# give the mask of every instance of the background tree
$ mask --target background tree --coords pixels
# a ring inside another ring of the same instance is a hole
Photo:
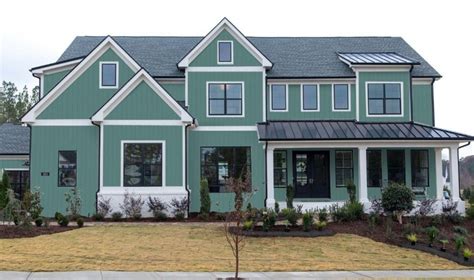
[[[31,93],[29,92],[27,87],[25,85],[22,91],[19,92],[15,84],[12,82],[2,81],[2,87],[0,91],[0,123],[9,122],[16,123],[20,123],[22,117],[39,99],[39,86],[34,87]]]

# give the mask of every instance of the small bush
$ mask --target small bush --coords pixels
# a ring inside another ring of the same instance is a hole
[[[459,253],[462,248],[467,245],[467,242],[466,237],[462,235],[456,234],[453,239],[455,244],[456,253]]]
[[[432,226],[440,226],[444,224],[445,222],[444,216],[442,215],[435,215],[431,217],[430,224]]]
[[[367,218],[368,224],[370,231],[374,231],[376,226],[377,225],[381,224],[381,220],[379,215],[373,212],[371,212],[368,216],[368,220]]]
[[[320,221],[322,221],[327,222],[328,218],[328,213],[326,209],[327,208],[324,208],[320,209],[317,213],[319,222]]]
[[[464,256],[465,260],[469,260],[472,256],[473,255],[473,251],[468,248],[465,248],[463,251],[463,258]]]
[[[442,247],[441,246],[441,251],[446,251],[446,247],[448,243],[449,245],[449,240],[445,239],[440,239],[439,242],[440,242]]]
[[[271,230],[274,226],[276,222],[276,214],[273,210],[269,209],[263,212],[262,222],[263,222],[262,226],[264,231],[267,231]]]
[[[274,209],[277,215],[280,213],[280,209],[279,204],[278,202],[275,202],[275,207],[274,205],[275,208]]]
[[[469,208],[466,211],[466,217],[471,220],[474,220],[474,204],[471,204]]]
[[[470,236],[469,235],[469,233],[467,229],[461,226],[454,226],[453,229],[454,232],[466,237]]]
[[[440,232],[438,228],[434,226],[432,226],[427,228],[426,227],[426,231],[428,238],[429,242],[429,246],[431,247],[439,235]]]
[[[321,231],[325,229],[327,225],[327,222],[325,221],[317,221],[315,224],[315,226],[316,230]]]
[[[253,227],[253,221],[249,220],[248,221],[244,221],[243,226],[243,230],[248,231],[250,231]]]
[[[166,220],[167,216],[165,212],[167,209],[167,205],[158,198],[156,197],[148,197],[148,203],[147,201],[148,211],[152,213],[155,220],[160,221]]]
[[[351,221],[361,220],[363,218],[364,212],[364,207],[362,203],[358,202],[352,202],[345,205],[346,208],[347,206],[346,220]]]
[[[96,212],[98,213],[94,213],[92,216],[92,219],[96,221],[103,221],[105,217],[100,213]]]
[[[0,183],[0,210],[5,209],[9,201],[9,197],[8,190],[11,189],[11,188],[7,172],[3,172],[2,179],[2,180]]]
[[[76,221],[78,227],[81,228],[84,226],[84,222],[83,218],[78,218]]]
[[[336,222],[340,222],[344,220],[345,214],[343,210],[339,205],[335,203],[329,207],[329,211],[332,221]]]
[[[60,212],[56,212],[54,216],[54,218],[57,222],[58,221],[63,217],[64,217]]]
[[[43,224],[43,219],[39,217],[40,218],[36,218],[35,220],[35,224],[37,227],[41,227]]]
[[[289,184],[286,189],[286,196],[287,208],[293,208],[293,203],[295,192],[294,188],[292,184]]]
[[[299,215],[295,209],[293,208],[286,208],[282,210],[282,212],[284,217],[292,227],[293,227],[297,226]]]
[[[400,224],[402,224],[402,217],[405,212],[410,212],[413,208],[413,201],[415,198],[413,191],[408,187],[404,185],[392,183],[388,187],[383,190],[382,195],[382,206],[386,212],[390,213],[394,213],[397,217]]]
[[[111,198],[108,199],[104,199],[101,195],[98,202],[97,212],[94,216],[97,221],[101,221],[102,220],[110,214],[112,210],[111,203]]]
[[[113,221],[116,222],[120,221],[122,219],[123,215],[122,213],[117,211],[118,212],[113,212],[111,216]]]
[[[422,217],[425,217],[434,213],[435,211],[434,207],[437,201],[436,199],[425,199],[420,201],[418,206],[417,207],[417,211],[416,209],[415,215],[418,215]]]
[[[209,192],[209,188],[207,179],[202,179],[200,183],[200,200],[201,204],[200,209],[200,214],[205,217],[208,217],[211,209],[211,201]]]
[[[69,223],[69,219],[67,217],[63,216],[58,220],[58,224],[62,227],[67,227]]]
[[[146,201],[142,201],[141,196],[138,196],[136,199],[132,193],[131,195],[127,192],[125,192],[123,202],[123,204],[120,204],[120,207],[124,213],[126,217],[132,218],[136,220],[140,219],[141,217],[142,208],[145,202]]]
[[[464,220],[464,218],[460,213],[456,211],[456,212],[444,214],[444,215],[449,222],[454,225],[458,225],[462,223]]]
[[[306,211],[303,215],[302,219],[303,225],[303,229],[304,231],[308,231],[313,227],[314,221],[314,217],[312,212]]]
[[[172,199],[172,200],[170,204],[173,208],[172,212],[177,220],[182,220],[185,218],[189,203],[189,201],[187,197],[183,197],[181,200],[175,199],[177,198]]]
[[[346,189],[349,197],[349,201],[352,203],[356,202],[356,187],[354,183],[352,182],[348,182],[346,185]]]
[[[40,217],[41,214],[43,210],[43,207],[41,206],[40,197],[40,193],[38,190],[33,192],[28,190],[24,192],[22,203],[22,206],[25,211],[30,214],[31,218],[35,220]]]
[[[406,237],[409,242],[411,242],[412,245],[416,244],[416,243],[418,239],[417,240],[417,235],[414,233],[410,233],[412,234],[408,234]]]
[[[176,220],[181,221],[183,221],[185,218],[185,213],[181,212],[179,212],[175,214],[175,216]]]
[[[77,187],[73,187],[68,193],[65,193],[66,209],[66,211],[69,216],[73,220],[79,218],[82,204],[82,199],[81,201],[80,193]]]

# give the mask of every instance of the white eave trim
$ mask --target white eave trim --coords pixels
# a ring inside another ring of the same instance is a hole
[[[42,75],[46,73],[47,74],[50,74],[73,68],[75,66],[83,60],[83,58],[79,58],[79,59],[72,60],[51,65],[33,69],[31,72],[34,76]]]

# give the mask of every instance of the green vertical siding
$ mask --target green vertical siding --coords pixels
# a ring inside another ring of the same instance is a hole
[[[69,70],[66,70],[50,74],[46,74],[42,77],[43,81],[43,91],[42,96],[46,95],[53,89],[55,85],[61,81],[71,70],[72,69],[67,69]]]
[[[121,166],[121,140],[160,140],[165,141],[166,152],[165,157],[165,164],[164,168],[166,173],[166,186],[183,186],[183,182],[182,166],[184,158],[182,151],[183,126],[165,126],[161,127],[157,126],[104,126],[104,149],[103,153],[104,161],[104,186],[120,186]]]
[[[428,125],[433,125],[433,101],[432,90],[431,85],[413,85],[413,117],[414,121],[420,123]]]
[[[134,74],[124,61],[120,59],[118,55],[113,50],[109,49],[99,58],[79,77],[47,108],[39,116],[40,119],[83,119],[90,118],[105,102],[109,100],[118,89],[99,89],[99,61],[119,61],[119,88],[130,79],[133,74]]]
[[[226,131],[218,132],[204,132],[190,131],[188,145],[188,184],[191,191],[190,202],[191,212],[198,212],[200,207],[200,198],[199,191],[201,174],[200,157],[200,147],[225,147],[251,147],[251,161],[252,185],[256,192],[251,198],[251,202],[254,207],[262,208],[264,206],[265,192],[265,173],[264,168],[265,164],[263,144],[258,143],[257,132],[230,132]],[[233,209],[234,203],[234,195],[231,193],[211,193],[211,210],[221,212]]]
[[[162,119],[166,120],[173,119],[175,120],[180,118],[166,103],[146,82],[143,81],[135,87],[129,94],[106,118],[111,120],[115,119],[128,120],[144,120],[153,119],[158,120]]]
[[[160,82],[160,84],[175,100],[184,102],[185,100],[185,83],[166,83]]]
[[[98,190],[98,171],[99,155],[98,151],[99,135],[99,130],[96,126],[74,127],[67,127],[57,126],[53,127],[41,126],[32,126],[32,133],[31,158],[30,174],[31,178],[31,186],[40,188],[42,204],[44,208],[43,215],[48,217],[52,217],[56,211],[62,212],[66,212],[66,207],[64,194],[72,189],[68,187],[58,187],[58,151],[63,150],[73,150],[77,151],[77,185],[82,201],[81,214],[87,216],[93,214],[96,208],[96,193]],[[41,172],[49,172],[49,176],[41,176]]]

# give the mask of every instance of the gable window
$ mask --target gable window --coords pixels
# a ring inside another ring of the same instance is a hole
[[[287,89],[286,85],[282,84],[274,84],[272,85],[271,86],[271,111],[287,111]]]
[[[388,150],[387,153],[388,178],[388,181],[391,182],[401,184],[405,184],[405,151],[403,150]]]
[[[243,115],[243,83],[208,83],[208,116],[237,115]]]
[[[76,151],[58,151],[58,187],[73,187],[77,186],[77,155]]]
[[[428,150],[412,150],[411,153],[412,180],[412,187],[417,188],[424,188],[429,186],[429,161]]]
[[[346,186],[347,183],[352,182],[353,182],[353,156],[352,151],[337,151],[335,152],[336,162],[336,185],[337,187],[341,187]]]
[[[216,193],[223,192],[231,192],[226,183],[227,183],[229,178],[244,178],[252,175],[248,173],[251,172],[251,152],[250,147],[201,147],[201,178],[207,179],[210,192]]]
[[[318,87],[319,86],[315,85],[304,84],[303,86],[302,84],[302,111],[318,111],[319,109]]]
[[[118,88],[118,62],[100,62],[100,88]]]
[[[368,150],[367,153],[367,186],[370,187],[381,187],[382,185],[382,155],[381,150]]]
[[[402,110],[402,106],[401,83],[369,83],[367,88],[368,90],[368,115],[401,115]]]
[[[218,63],[225,64],[232,64],[233,62],[233,42],[231,41],[218,41]]]
[[[350,102],[349,89],[349,85],[347,84],[334,84],[333,87],[333,110],[336,111],[346,111],[350,110]]]
[[[274,151],[274,185],[285,186],[286,188],[287,182],[287,158],[286,160],[287,155],[286,151]]]
[[[130,142],[128,143],[122,143],[123,147],[123,186],[133,187],[163,186],[163,179],[164,151],[163,143]]]

